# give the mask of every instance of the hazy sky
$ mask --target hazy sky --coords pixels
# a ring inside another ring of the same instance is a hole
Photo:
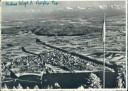
[[[32,2],[35,4],[27,5],[26,7],[23,5],[9,6],[11,5],[5,5],[5,3],[2,4],[2,18],[7,17],[5,18],[12,16],[13,16],[17,17],[22,16],[20,17],[28,15],[30,16],[34,16],[36,14],[49,14],[54,12],[55,14],[55,12],[59,13],[61,11],[69,11],[73,12],[76,11],[74,12],[79,11],[86,12],[86,11],[90,9],[88,8],[94,9],[98,8],[99,9],[104,9],[106,6],[106,8],[111,7],[109,6],[115,7],[115,6],[125,11],[124,6],[125,8],[125,2],[123,1],[62,1],[64,2],[60,1],[62,2],[56,2],[59,4],[55,5],[51,4],[51,3],[50,1],[50,5],[46,5],[45,3],[45,5],[41,4],[42,5],[36,4],[35,3],[37,2]]]
[[[59,4],[55,5],[54,5],[50,3],[50,5],[45,5],[41,4],[40,6],[38,3],[38,5],[33,2],[33,4],[29,5],[27,4],[26,8],[24,5],[20,5],[14,6],[5,5],[5,3],[2,4],[2,9],[3,13],[7,13],[20,12],[31,12],[35,11],[33,12],[37,11],[38,13],[38,11],[49,12],[53,10],[61,10],[59,9],[64,10],[62,9],[67,10],[65,9],[69,10],[78,9],[83,10],[87,8],[87,7],[91,7],[100,6],[98,7],[105,5],[109,6],[112,5],[119,5],[123,7],[125,7],[125,2],[121,1],[105,1],[107,2],[103,1],[89,1],[91,2],[87,1],[67,1],[69,2],[63,1],[64,2],[60,1],[62,2],[56,2]]]

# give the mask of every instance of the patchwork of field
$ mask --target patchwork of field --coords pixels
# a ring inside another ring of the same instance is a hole
[[[22,46],[27,48],[27,50],[34,52],[40,53],[42,51],[51,50],[53,49],[49,49],[45,46],[40,46],[35,43],[35,39],[38,38],[42,41],[52,45],[56,46],[60,48],[67,49],[65,50],[81,53],[86,55],[92,53],[93,53],[98,51],[103,52],[102,33],[102,29],[103,19],[98,19],[94,17],[91,22],[91,19],[85,19],[87,20],[81,19],[74,19],[78,22],[71,24],[72,23],[70,22],[74,20],[69,20],[67,19],[63,20],[63,23],[64,24],[60,23],[62,20],[51,20],[41,19],[37,22],[44,20],[45,22],[38,24],[36,24],[28,26],[20,26],[17,22],[17,27],[11,25],[8,29],[8,27],[2,29],[2,53],[3,57],[12,58],[13,58],[24,55],[29,55],[27,54],[26,54],[20,49]],[[112,51],[125,52],[125,24],[123,16],[113,16],[115,17],[110,17],[106,18],[106,51]],[[25,24],[24,22],[24,25],[27,25],[27,23]],[[80,24],[83,23],[84,23],[84,25]],[[35,22],[37,21],[32,20]],[[51,29],[46,29],[49,28]],[[39,33],[40,35],[37,34]]]

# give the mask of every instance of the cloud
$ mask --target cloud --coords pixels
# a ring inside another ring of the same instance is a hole
[[[86,8],[82,7],[78,7],[80,6],[76,7],[81,10],[84,10]]]
[[[99,5],[100,10],[101,9],[105,9],[105,6],[101,5]]]
[[[74,10],[73,9],[72,7],[66,7],[66,9],[70,10]]]

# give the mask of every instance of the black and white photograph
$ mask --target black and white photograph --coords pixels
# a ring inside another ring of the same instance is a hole
[[[53,1],[46,0],[42,0],[28,1],[21,0],[17,1],[3,1],[1,4],[2,9],[1,10],[1,88],[4,89],[68,89],[127,89],[127,62],[126,39],[127,35],[126,24],[126,0],[95,0],[87,1],[89,0],[81,1],[59,1],[51,0]]]

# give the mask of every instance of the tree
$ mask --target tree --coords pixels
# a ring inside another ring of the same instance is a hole
[[[90,88],[101,88],[102,87],[100,78],[98,77],[96,77],[98,76],[93,73],[91,73],[88,79],[87,87]]]

